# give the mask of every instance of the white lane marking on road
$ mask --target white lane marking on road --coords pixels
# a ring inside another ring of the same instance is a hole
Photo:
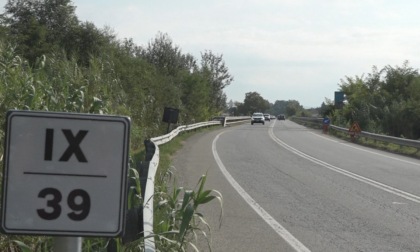
[[[279,235],[291,246],[295,249],[296,252],[311,252],[308,248],[298,240],[287,230],[279,223],[267,212],[240,186],[227,170],[221,160],[218,154],[216,147],[216,143],[220,135],[224,133],[223,131],[214,138],[212,145],[212,149],[213,155],[221,171],[232,186],[243,198],[260,217]]]
[[[344,169],[340,168],[318,159],[304,153],[288,145],[279,139],[274,135],[273,128],[271,125],[269,129],[269,134],[272,139],[281,146],[287,150],[299,156],[319,165],[346,176],[375,187],[406,199],[420,204],[420,197],[416,195],[406,192],[371,179],[362,176],[351,172]]]
[[[339,141],[331,139],[327,137],[317,134],[313,132],[309,132],[312,134],[316,136],[332,142],[339,143]]]
[[[392,202],[392,204],[397,205],[407,205],[407,203],[401,202]]]
[[[341,143],[338,141],[332,140],[328,138],[321,135],[317,134],[313,132],[309,132],[314,135],[333,142],[339,143],[348,147],[355,149],[372,154],[378,155],[379,156],[384,157],[395,160],[418,166],[420,166],[420,163],[417,163],[399,158],[390,156],[391,155],[386,155],[378,152],[372,151],[358,147],[352,145],[347,143]]]
[[[353,146],[350,144],[344,143],[340,143],[351,148],[355,149],[369,153],[384,157],[406,163],[418,166],[420,166],[420,164],[418,163],[413,162],[406,160],[395,157],[394,157],[387,155],[372,151],[371,151],[354,146]]]

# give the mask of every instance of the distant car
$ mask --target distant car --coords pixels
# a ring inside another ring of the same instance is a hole
[[[277,119],[280,120],[285,120],[285,115],[281,114],[277,116]]]
[[[264,125],[265,123],[265,119],[263,113],[255,112],[257,113],[253,113],[253,115],[251,117],[251,124],[253,125],[255,123],[262,123]]]
[[[273,115],[270,115],[270,119],[275,119],[277,118]]]
[[[270,118],[270,114],[264,114],[264,120],[266,121],[270,121],[271,119]]]

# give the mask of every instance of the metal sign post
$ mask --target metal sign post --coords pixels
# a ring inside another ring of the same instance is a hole
[[[323,132],[324,134],[328,134],[330,122],[330,119],[328,117],[324,117],[323,120]]]
[[[56,237],[54,238],[53,251],[56,252],[82,252],[82,238],[80,237]]]
[[[7,115],[5,145],[1,227],[3,232],[7,234],[48,235],[65,236],[57,239],[57,246],[81,243],[81,236],[111,237],[119,236],[123,232],[126,206],[126,187],[128,167],[129,137],[130,119],[126,117],[86,114],[21,111],[10,111]],[[80,245],[71,245],[72,248]]]

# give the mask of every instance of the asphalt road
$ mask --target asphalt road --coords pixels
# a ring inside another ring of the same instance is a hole
[[[287,120],[285,121],[272,121],[263,125],[245,124],[197,134],[187,140],[181,150],[174,156],[173,163],[178,175],[179,184],[188,188],[194,188],[201,175],[207,173],[208,179],[205,188],[219,190],[223,196],[223,220],[219,228],[219,220],[220,208],[217,202],[212,202],[200,209],[212,227],[211,234],[213,251],[420,251],[420,161],[414,159],[366,148],[325,135],[319,131],[306,128]],[[200,243],[200,251],[208,251],[204,243]]]

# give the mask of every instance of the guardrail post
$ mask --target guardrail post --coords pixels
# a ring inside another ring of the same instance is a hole
[[[126,220],[125,231],[122,238],[123,245],[139,239],[144,236],[143,206],[139,207],[134,207],[128,210],[126,214]],[[144,142],[146,149],[146,161],[142,161],[137,164],[135,168],[139,174],[141,191],[141,196],[144,201],[145,199],[145,195],[146,185],[147,181],[150,162],[155,152],[155,145],[149,140],[145,140]],[[117,252],[112,245],[113,241],[111,239],[110,245],[107,251],[110,252]],[[135,186],[135,182],[132,180],[128,180],[128,188]]]
[[[126,215],[126,220],[125,231],[122,237],[122,243],[126,244],[139,239],[144,236],[143,219],[143,206],[136,206],[138,207],[133,207],[127,210]],[[143,201],[144,199],[146,186],[149,167],[149,161],[145,161],[137,164],[135,168],[139,174],[140,180],[141,194]],[[128,186],[129,190],[126,190],[129,192],[131,187],[136,187],[135,182],[131,178],[128,182]],[[107,252],[115,252],[118,250],[108,249]],[[110,247],[113,248],[112,244]],[[111,240],[110,244],[113,242]]]
[[[156,148],[153,142],[150,141],[152,140],[145,140],[144,142],[146,149],[146,159],[144,160],[149,161],[152,159],[155,152],[155,148]]]
[[[151,161],[143,161],[145,162],[141,162],[138,164],[137,171],[139,172],[141,189],[141,195],[144,200],[144,196],[147,181],[149,168],[150,162]]]

